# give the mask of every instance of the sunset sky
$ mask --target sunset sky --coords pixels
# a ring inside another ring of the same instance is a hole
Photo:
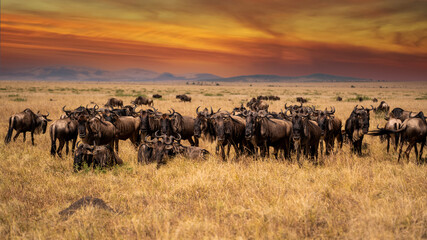
[[[257,74],[299,75],[322,73],[388,80],[427,80],[427,0],[353,0],[349,1],[321,0],[241,0],[223,1],[201,0],[87,0],[1,0],[1,71],[6,71],[40,66],[65,65],[94,67],[109,70],[116,70],[128,68],[140,68],[161,72],[183,73],[194,72],[206,72],[226,77],[238,75]]]

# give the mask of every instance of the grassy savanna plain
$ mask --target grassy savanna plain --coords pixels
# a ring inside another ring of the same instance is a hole
[[[24,144],[21,135],[16,142],[4,145],[9,116],[28,108],[44,113],[49,111],[51,119],[59,119],[63,105],[73,108],[93,102],[103,104],[111,97],[118,97],[127,104],[138,95],[151,96],[156,93],[163,95],[163,99],[154,101],[155,107],[164,112],[171,108],[185,115],[195,116],[196,106],[219,108],[230,110],[257,95],[279,95],[282,101],[269,102],[271,111],[280,111],[285,102],[295,104],[295,97],[302,96],[319,109],[335,105],[337,116],[344,122],[357,103],[356,97],[384,99],[391,107],[427,112],[427,83],[269,83],[238,83],[215,86],[187,85],[183,83],[154,84],[146,83],[4,82],[0,83],[0,138],[0,237],[12,239],[155,239],[290,239],[313,238],[374,239],[427,239],[427,165],[415,165],[413,152],[409,161],[397,162],[397,153],[393,150],[387,155],[385,145],[377,137],[365,136],[366,145],[360,158],[351,154],[347,144],[337,154],[322,158],[325,165],[315,166],[305,159],[302,169],[294,162],[278,161],[273,158],[262,160],[243,158],[223,162],[214,154],[205,161],[191,161],[179,156],[157,170],[155,164],[141,166],[137,162],[137,152],[130,143],[121,141],[119,154],[126,164],[109,170],[86,170],[75,174],[72,170],[72,155],[61,159],[50,156],[49,133],[35,136],[36,146],[32,146],[28,133]],[[89,206],[79,210],[67,219],[62,219],[58,213],[83,196],[91,196],[103,199],[116,213]],[[386,123],[383,117],[371,113],[371,130]],[[183,103],[175,99],[175,94],[189,94],[193,99],[191,103]],[[214,153],[215,144],[201,141],[201,146]],[[373,103],[370,99],[361,103],[367,107]],[[344,97],[342,102],[334,101],[337,96]]]

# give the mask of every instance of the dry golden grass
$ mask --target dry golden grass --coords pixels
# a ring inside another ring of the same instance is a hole
[[[102,105],[109,98],[117,95],[127,103],[136,95],[160,93],[165,99],[155,101],[155,107],[164,112],[171,107],[185,115],[195,115],[196,106],[230,109],[253,96],[274,94],[283,98],[278,102],[270,102],[270,110],[279,111],[285,102],[294,102],[296,96],[305,96],[318,107],[335,106],[337,116],[344,121],[358,102],[345,100],[353,98],[358,94],[387,101],[393,108],[398,106],[410,110],[427,112],[427,83],[361,83],[251,84],[241,84],[214,86],[119,83],[0,82],[1,113],[0,118],[0,237],[5,238],[56,239],[144,239],[148,238],[167,239],[259,239],[343,238],[358,239],[414,239],[427,238],[427,166],[414,164],[414,153],[409,162],[397,163],[397,153],[386,154],[385,145],[376,138],[365,137],[368,146],[361,157],[350,155],[348,144],[336,155],[326,158],[324,166],[316,167],[307,162],[300,169],[297,164],[267,159],[259,162],[249,158],[223,163],[215,154],[205,162],[187,160],[179,157],[157,170],[155,164],[144,166],[137,164],[137,153],[129,142],[120,142],[121,150],[119,154],[126,164],[107,171],[85,171],[73,173],[71,155],[61,159],[51,157],[49,134],[37,135],[33,147],[30,141],[22,143],[22,136],[8,145],[3,144],[10,115],[28,108],[51,112],[51,118],[58,119],[63,105],[74,108],[92,101]],[[113,213],[93,207],[86,207],[65,220],[60,217],[59,212],[85,195],[101,198],[120,213]],[[174,95],[188,93],[194,100],[190,103],[177,102]],[[383,118],[371,115],[371,129],[384,124]],[[201,145],[213,153],[214,145],[202,141]],[[344,98],[343,102],[334,101],[338,95]],[[370,105],[372,101],[365,101],[364,106]]]

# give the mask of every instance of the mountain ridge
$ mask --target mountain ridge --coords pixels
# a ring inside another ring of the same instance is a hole
[[[223,77],[208,73],[199,73],[175,74],[168,72],[159,73],[154,71],[140,68],[131,68],[113,71],[105,70],[96,68],[76,66],[70,66],[59,65],[55,66],[37,67],[11,71],[6,71],[0,72],[0,80],[33,80],[56,81],[124,81],[140,82],[159,81],[193,81],[216,82],[340,82],[373,81],[369,79],[320,73],[298,76],[285,76],[269,74],[264,74],[242,75],[230,77]]]

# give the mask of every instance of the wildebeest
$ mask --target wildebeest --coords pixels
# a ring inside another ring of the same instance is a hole
[[[113,113],[113,115],[111,121],[115,127],[116,128],[115,135],[115,149],[117,153],[119,150],[119,140],[125,140],[130,139],[130,140],[136,149],[140,143],[140,127],[141,121],[140,117],[126,116],[117,116],[119,115]]]
[[[358,101],[361,102],[364,100],[362,97],[358,97]]]
[[[213,125],[217,142],[217,147],[219,148],[221,157],[224,161],[226,160],[225,155],[225,147],[227,144],[228,148],[227,156],[229,156],[230,146],[234,146],[236,157],[239,157],[240,153],[243,152],[245,136],[245,121],[243,118],[236,116],[232,116],[230,113],[226,112],[224,113],[218,113],[210,117],[213,121]]]
[[[345,126],[345,131],[348,138],[352,144],[352,148],[353,152],[359,155],[363,154],[362,153],[362,142],[365,134],[367,134],[369,130],[370,111],[374,109],[371,105],[371,109],[364,108],[363,106],[360,108],[356,105],[349,117],[346,121]]]
[[[308,102],[308,100],[302,97],[297,97],[296,100],[297,102],[304,103]]]
[[[343,100],[342,97],[339,96],[335,99],[338,101],[342,101]]]
[[[412,117],[412,113],[413,112],[404,110],[401,108],[394,108],[385,118],[385,120],[389,120],[391,118],[396,118],[401,120],[402,122],[409,118],[411,115]]]
[[[328,112],[326,108],[325,111],[319,111],[317,117],[316,121],[322,132],[323,140],[325,143],[325,154],[329,156],[329,153],[333,151],[336,138],[340,148],[342,148],[343,141],[341,127],[342,129],[342,123],[340,119],[336,118],[333,114],[335,113],[335,109],[330,108],[332,109]],[[321,152],[323,147],[321,142]]]
[[[131,104],[139,105],[143,105],[154,106],[153,100],[145,97],[143,96],[139,96],[133,101],[131,101]]]
[[[306,156],[306,158],[309,154],[311,159],[316,159],[317,164],[318,153],[318,149],[321,136],[321,130],[319,126],[313,121],[309,120],[309,114],[304,115],[300,114],[292,114],[292,128],[294,144],[295,149],[297,153],[297,160],[299,165],[301,165],[300,161],[299,161],[301,153],[301,149],[303,149]]]
[[[56,153],[60,157],[62,157],[62,150],[65,143],[66,147],[66,153],[68,156],[69,150],[69,141],[72,141],[72,145],[71,150],[73,154],[74,152],[75,146],[77,138],[78,132],[78,123],[74,116],[72,116],[65,118],[56,120],[51,124],[49,134],[50,132],[51,144],[51,154],[53,157]],[[56,148],[56,140],[58,140],[60,145]]]
[[[124,163],[113,150],[113,149],[110,145],[94,146],[87,144],[78,144],[74,156],[74,160],[73,167],[76,172],[82,169],[85,164],[94,168],[98,167],[102,169],[102,168],[111,167],[115,165],[120,165]]]
[[[119,99],[115,98],[110,98],[104,106],[107,107],[123,107],[123,101]]]
[[[179,99],[184,102],[191,102],[191,97],[185,94],[181,94],[183,95],[176,95],[176,99]]]
[[[146,136],[150,136],[154,137],[155,132],[160,129],[160,121],[156,117],[157,108],[156,110],[153,106],[152,108],[155,110],[150,109],[146,110],[141,110],[140,113],[141,124],[140,125],[140,133],[141,139],[145,139]]]
[[[395,118],[391,118],[385,125],[383,129],[384,129],[390,132],[386,134],[385,138],[387,141],[387,153],[389,153],[390,143],[390,138],[395,146],[395,149],[396,151],[399,144],[399,139],[400,133],[394,133],[393,131],[397,130],[401,128],[402,122],[400,119]],[[377,125],[377,127],[381,132],[381,130]],[[372,135],[376,135],[374,134],[369,134]],[[382,136],[381,136],[379,137],[384,137]]]
[[[80,114],[77,118],[78,122],[78,134],[84,143],[91,145],[104,145],[108,144],[113,147],[117,129],[111,122],[105,121],[97,117],[93,117],[89,115],[84,114]]]
[[[158,130],[157,132],[156,130],[155,137],[150,140],[149,139],[150,136],[146,136],[143,143],[139,146],[138,153],[138,162],[141,163],[148,164],[152,162],[157,162],[157,168],[166,163],[166,157],[172,156],[176,154],[173,150],[173,146],[172,144],[175,137],[173,136],[168,136],[165,134],[160,135]],[[178,138],[179,140],[179,135]]]
[[[376,108],[374,110],[375,113],[383,113],[388,114],[389,110],[390,110],[390,106],[384,101],[381,101],[380,105]]]
[[[198,112],[199,106],[196,110],[197,118],[196,116],[194,127],[194,136],[198,138],[202,137],[202,133],[204,138],[210,142],[211,142],[215,141],[216,137],[215,129],[213,123],[214,115],[220,113],[220,108],[215,114],[211,106],[211,110],[210,114],[207,108],[206,108],[202,111]]]
[[[173,109],[172,108],[173,112],[169,111],[170,114],[156,114],[160,119],[161,134],[165,134],[168,136],[179,134],[183,140],[188,140],[192,146],[198,146],[198,138],[195,136],[193,141],[195,118],[187,116],[182,116]]]
[[[269,105],[269,104],[260,100],[261,99],[252,98],[247,104],[246,106],[250,108],[253,111],[258,111],[263,110],[268,111]]]
[[[162,95],[156,94],[155,94],[151,97],[156,98],[162,98]]]
[[[9,119],[9,125],[7,134],[5,138],[5,144],[7,144],[11,141],[13,130],[17,131],[13,139],[14,142],[19,135],[19,134],[23,132],[23,141],[26,142],[26,132],[31,132],[31,137],[32,145],[34,145],[34,134],[38,134],[43,133],[43,135],[46,131],[47,126],[47,122],[52,120],[47,118],[50,114],[44,115],[39,113],[35,114],[31,109],[27,108],[23,112],[12,115]]]
[[[372,101],[374,102],[378,102],[378,99],[377,98],[373,98]]]
[[[396,130],[392,129],[379,129],[379,132],[374,133],[371,135],[381,135],[393,133],[400,133],[400,144],[398,161],[400,161],[403,145],[406,141],[408,144],[405,154],[409,162],[409,156],[412,149],[414,147],[416,155],[416,162],[419,163],[422,158],[423,150],[425,144],[426,146],[427,130],[427,123],[425,118],[423,112],[419,112],[418,114],[413,117],[412,116],[404,121],[400,127],[400,128]],[[417,143],[420,143],[420,151],[418,155]]]
[[[249,141],[255,146],[260,147],[261,157],[265,157],[269,152],[269,148],[271,145],[274,149],[274,155],[277,160],[278,156],[279,150],[282,149],[284,153],[284,158],[290,159],[290,149],[292,138],[292,124],[290,121],[279,119],[274,119],[269,117],[267,111],[251,112],[246,113],[245,139]]]

